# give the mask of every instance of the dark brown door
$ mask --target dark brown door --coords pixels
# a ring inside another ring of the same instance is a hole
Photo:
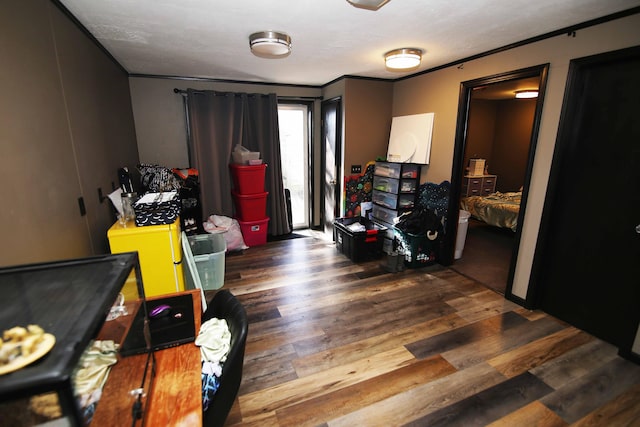
[[[337,98],[322,102],[322,161],[324,177],[323,184],[323,208],[322,213],[324,230],[328,233],[333,233],[333,221],[339,214],[340,188],[341,170],[340,172],[341,154],[341,98]]]
[[[535,289],[539,291],[540,308],[621,348],[623,352],[631,348],[640,318],[640,235],[636,228],[640,222],[640,47],[572,61],[553,163],[543,215],[539,242],[534,265]]]

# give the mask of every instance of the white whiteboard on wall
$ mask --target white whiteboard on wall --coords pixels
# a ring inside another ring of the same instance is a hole
[[[408,163],[429,164],[431,141],[434,117],[434,113],[425,113],[413,115],[393,117],[392,122],[387,155],[387,160],[393,162]]]

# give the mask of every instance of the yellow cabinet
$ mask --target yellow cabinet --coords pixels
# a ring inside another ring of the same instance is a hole
[[[137,227],[133,221],[128,221],[124,227],[117,221],[107,232],[111,253],[138,252],[145,294],[147,297],[183,291],[185,290],[182,260],[180,218],[171,224]]]

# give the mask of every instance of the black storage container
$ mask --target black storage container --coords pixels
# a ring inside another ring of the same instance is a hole
[[[334,221],[334,239],[338,250],[355,262],[377,259],[382,256],[382,250],[384,235],[387,228],[364,217],[352,217],[348,218],[339,218]],[[358,231],[353,231],[348,227],[357,223],[362,224],[366,230]]]

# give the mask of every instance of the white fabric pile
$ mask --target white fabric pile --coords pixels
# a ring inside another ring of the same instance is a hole
[[[240,226],[237,220],[225,216],[211,215],[206,222],[203,223],[204,230],[211,234],[222,233],[226,243],[227,250],[231,251],[236,250],[243,250],[248,248],[244,241]]]

